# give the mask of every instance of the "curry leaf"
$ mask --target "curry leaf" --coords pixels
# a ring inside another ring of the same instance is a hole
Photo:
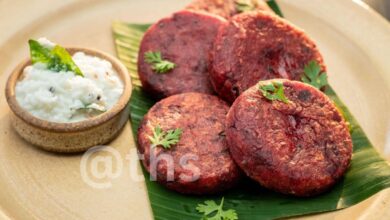
[[[48,69],[57,72],[65,71],[63,72],[71,71],[80,76],[84,76],[79,68],[74,62],[71,56],[66,49],[58,45],[54,46],[54,48],[49,48],[45,47],[35,40],[29,40],[29,43],[31,60],[33,64],[37,63],[41,63],[46,65]]]
[[[41,45],[38,41],[34,40],[30,40],[28,41],[30,49],[30,54],[31,60],[33,64],[38,62],[43,63],[45,64],[50,62],[51,58],[50,49],[47,48]]]
[[[50,63],[49,61],[49,68],[55,71],[71,71],[75,73],[77,75],[84,76],[79,68],[74,62],[71,56],[66,50],[66,49],[58,45],[56,45],[51,52],[52,56],[52,59]]]

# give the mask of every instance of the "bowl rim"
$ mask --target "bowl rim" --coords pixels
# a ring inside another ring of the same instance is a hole
[[[38,118],[20,106],[16,98],[15,91],[15,87],[26,66],[31,65],[31,60],[29,58],[24,59],[12,72],[7,81],[5,91],[7,102],[12,111],[15,115],[26,123],[40,129],[53,132],[61,132],[68,133],[88,130],[98,126],[107,122],[121,113],[123,109],[127,107],[132,93],[132,86],[130,76],[126,67],[116,58],[104,52],[94,49],[79,47],[71,47],[65,47],[68,52],[72,55],[78,52],[83,52],[88,55],[95,56],[110,62],[122,81],[124,86],[123,92],[116,104],[109,110],[97,116],[84,120],[76,122],[65,123],[53,122]]]

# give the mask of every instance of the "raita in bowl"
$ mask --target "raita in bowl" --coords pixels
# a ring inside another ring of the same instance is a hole
[[[103,144],[108,142],[118,135],[121,129],[128,119],[129,110],[127,106],[131,93],[131,82],[126,68],[116,59],[104,53],[94,50],[79,48],[64,48],[45,39],[29,40],[31,58],[19,65],[11,75],[7,83],[6,94],[7,100],[15,118],[12,123],[16,131],[25,139],[31,143],[47,150],[61,152],[77,152],[86,150],[90,147]]]

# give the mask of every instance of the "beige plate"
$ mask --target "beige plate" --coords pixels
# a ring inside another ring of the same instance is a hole
[[[19,138],[10,126],[10,113],[4,97],[4,87],[7,77],[19,61],[28,55],[27,40],[32,37],[45,36],[64,45],[74,45],[95,48],[114,54],[110,26],[111,20],[123,20],[131,22],[152,22],[184,6],[189,1],[177,0],[132,0],[113,1],[93,0],[60,0],[56,1],[38,0],[30,1],[0,0],[0,164],[0,219],[117,219],[151,219],[152,217],[147,195],[142,178],[136,175],[140,172],[134,151],[134,145],[129,124],[117,139],[110,144],[117,152],[112,158],[122,158],[113,163],[115,173],[109,178],[95,179],[85,182],[82,177],[91,177],[83,172],[83,161],[87,166],[99,164],[96,172],[101,174],[104,170],[103,162],[109,162],[108,158],[109,153],[100,152],[93,162],[82,160],[81,155],[60,155],[48,153],[31,146]],[[347,0],[279,0],[282,8],[288,19],[305,29],[317,41],[329,67],[330,82],[361,124],[369,137],[379,151],[384,152],[387,128],[390,120],[390,25],[381,17],[363,5]],[[313,219],[355,219],[359,217],[363,219],[390,219],[390,191],[386,190],[355,206],[341,211],[306,217]],[[95,182],[95,188],[90,185]]]

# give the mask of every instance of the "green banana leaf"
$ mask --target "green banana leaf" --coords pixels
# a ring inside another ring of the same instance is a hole
[[[311,214],[347,208],[364,200],[378,192],[390,186],[390,165],[376,151],[355,119],[330,86],[325,92],[337,105],[342,111],[346,119],[350,123],[351,133],[353,140],[354,151],[351,166],[343,179],[327,193],[311,198],[297,198],[272,192],[261,187],[249,179],[245,180],[236,188],[219,195],[199,197],[182,195],[166,189],[157,183],[150,180],[148,173],[144,171],[145,179],[149,198],[155,219],[184,220],[201,219],[202,215],[195,210],[198,204],[210,199],[219,202],[221,196],[225,198],[224,209],[235,209],[240,220],[272,219]],[[113,33],[118,57],[129,69],[133,82],[134,88],[130,102],[131,112],[131,123],[134,134],[136,134],[138,126],[144,115],[156,101],[142,91],[137,71],[137,58],[140,41],[145,31],[151,25],[144,25],[115,22],[113,26]]]

